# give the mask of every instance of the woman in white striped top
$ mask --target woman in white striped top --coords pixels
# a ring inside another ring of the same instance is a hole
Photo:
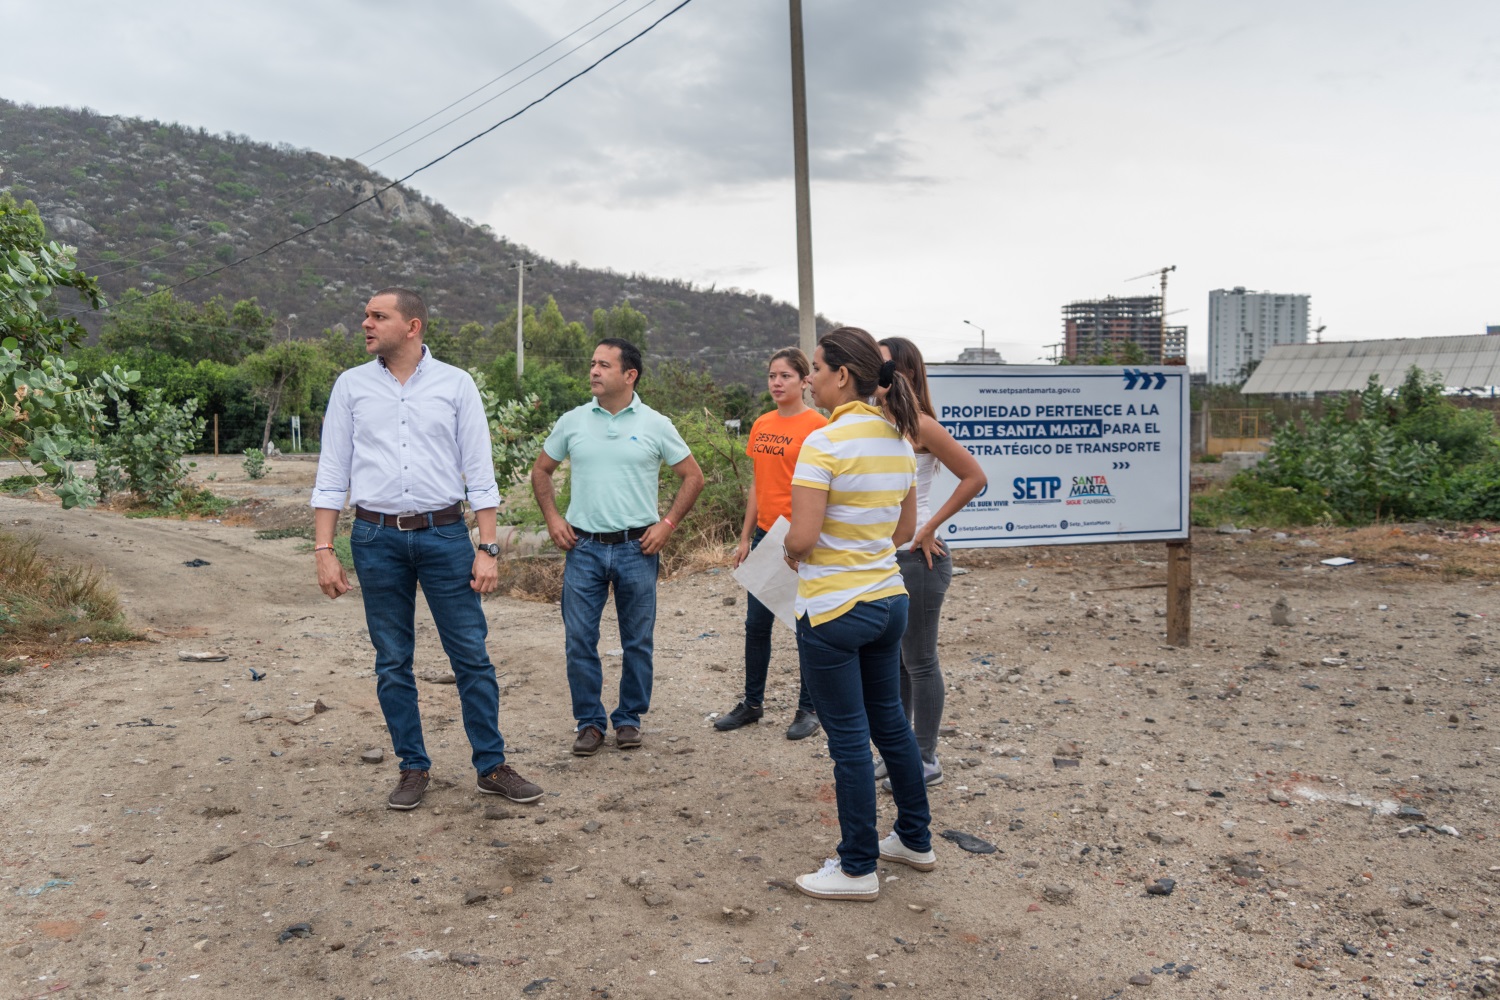
[[[788,561],[798,570],[798,646],[803,676],[829,741],[841,833],[837,859],[829,859],[820,870],[795,879],[800,891],[825,899],[874,900],[878,895],[877,862],[883,859],[926,871],[936,867],[929,829],[930,817],[920,753],[900,699],[900,644],[907,622],[908,596],[896,563],[896,549],[910,540],[915,530],[914,455],[909,440],[917,434],[919,419],[914,390],[892,363],[883,362],[875,340],[865,331],[844,326],[825,335],[815,352],[810,382],[816,404],[832,411],[829,424],[806,437],[792,480],[791,523],[785,542]],[[873,740],[886,765],[897,813],[893,832],[882,840],[878,834],[871,744]],[[878,388],[886,388],[884,411],[870,402]]]

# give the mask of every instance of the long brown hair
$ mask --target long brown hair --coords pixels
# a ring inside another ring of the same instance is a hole
[[[846,368],[852,377],[857,395],[864,398],[872,398],[880,384],[883,361],[876,341],[866,330],[852,327],[839,327],[824,335],[817,344],[823,351],[825,361],[831,369]],[[913,386],[898,366],[894,366],[884,403],[886,415],[904,438],[914,438],[918,435],[920,416]]]
[[[771,364],[778,360],[785,360],[792,369],[805,380],[810,375],[811,367],[806,354],[798,347],[792,346],[777,350],[769,359],[767,363],[768,372]]]
[[[919,410],[936,420],[936,414],[931,399],[923,357],[916,345],[908,339],[900,337],[888,337],[880,340],[879,345],[887,349],[898,370],[907,377],[913,389]]]

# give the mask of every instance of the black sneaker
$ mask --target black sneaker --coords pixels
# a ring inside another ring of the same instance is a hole
[[[786,732],[786,739],[791,740],[801,740],[813,735],[820,729],[820,723],[816,713],[799,710],[795,714],[793,722],[789,726]]]
[[[715,728],[720,731],[729,731],[759,720],[763,717],[763,708],[759,706],[752,706],[742,700],[735,708],[714,721]]]

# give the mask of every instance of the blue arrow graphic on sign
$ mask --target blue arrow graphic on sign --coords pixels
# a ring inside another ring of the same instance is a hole
[[[1166,385],[1167,377],[1162,373],[1150,373],[1135,369],[1127,369],[1123,372],[1123,376],[1126,380],[1125,390],[1139,389],[1144,391],[1150,389],[1160,390]],[[1156,381],[1153,386],[1153,377]]]

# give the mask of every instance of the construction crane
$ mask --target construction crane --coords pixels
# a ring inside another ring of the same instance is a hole
[[[1176,270],[1176,265],[1170,265],[1126,280],[1131,281],[1152,277],[1159,277],[1161,293],[1161,313],[1160,336],[1161,363],[1167,363],[1166,353],[1166,292],[1169,273]]]

